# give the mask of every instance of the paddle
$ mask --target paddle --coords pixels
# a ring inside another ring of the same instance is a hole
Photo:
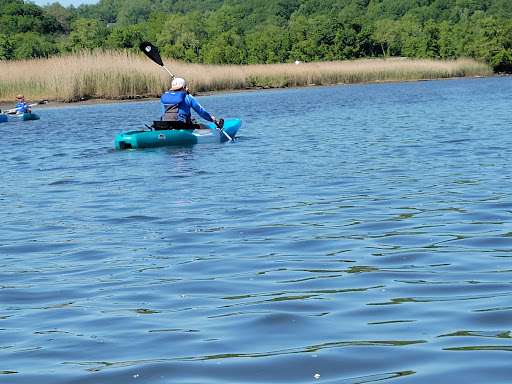
[[[175,76],[165,67],[161,58],[158,50],[155,46],[148,42],[142,42],[139,46],[140,49],[152,60],[156,63],[164,68],[170,75],[174,80]]]
[[[29,103],[29,107],[33,107],[33,106],[42,104],[46,104],[50,101],[46,100],[42,100],[36,103],[30,104]],[[16,110],[14,111],[21,109],[23,107],[16,107],[18,108],[13,108],[13,110]],[[10,112],[3,112],[5,113],[9,113]],[[13,112],[10,113],[11,114],[13,114]],[[14,114],[15,113],[16,113],[15,111]]]
[[[174,79],[175,77],[165,66],[162,60],[157,47],[152,44],[148,42],[142,42],[139,46],[140,50],[153,61],[164,68],[170,75]],[[217,128],[221,130],[228,139],[230,141],[233,139],[222,129],[222,125],[215,122]],[[222,123],[223,125],[223,119],[221,119]]]
[[[223,130],[224,121],[225,120],[221,118],[221,119],[216,120],[215,123],[216,127],[222,131],[229,141],[231,141],[233,140],[228,133]]]

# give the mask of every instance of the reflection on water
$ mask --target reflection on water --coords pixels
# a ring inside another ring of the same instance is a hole
[[[512,250],[510,157],[509,112],[511,78],[496,78],[236,93],[203,97],[200,103],[223,118],[241,117],[244,123],[235,142],[189,147],[115,151],[114,140],[117,133],[142,126],[159,114],[158,102],[138,102],[107,105],[40,109],[41,120],[2,126],[5,143],[2,158],[0,257],[0,375],[6,383],[46,382],[51,383],[257,383],[478,382],[507,383],[512,372],[505,352],[510,352],[510,258]]]

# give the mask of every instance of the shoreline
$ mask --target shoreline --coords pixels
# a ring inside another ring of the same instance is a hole
[[[239,65],[215,65],[193,64],[171,61],[173,72],[188,80],[189,88],[198,96],[221,93],[302,88],[317,86],[338,86],[475,77],[487,77],[495,75],[487,64],[468,58],[459,58],[451,60],[415,59],[398,57],[299,63],[258,64],[245,66]],[[21,62],[0,62],[0,80],[3,84],[0,100],[0,108],[8,109],[16,104],[15,95],[24,93],[27,101],[32,104],[47,98],[51,103],[47,106],[90,105],[87,103],[112,103],[158,99],[170,85],[170,76],[164,71],[157,71],[153,62],[129,51],[95,51],[60,57],[54,57]]]
[[[473,76],[427,79],[382,80],[369,82],[332,84],[311,84],[307,86],[266,87],[254,87],[243,89],[234,89],[218,91],[192,92],[193,97],[200,97],[221,94],[244,92],[275,91],[291,89],[301,89],[323,87],[340,87],[379,84],[400,83],[417,82],[451,80],[474,79],[483,78],[508,77],[512,75],[500,74],[496,74],[489,76],[481,76],[477,75]],[[93,98],[71,102],[55,101],[48,99],[48,103],[33,106],[33,109],[64,108],[82,106],[113,104],[134,102],[155,101],[160,99],[156,97],[140,97],[138,98],[112,99],[100,98]],[[9,103],[5,100],[0,100],[0,109],[2,114],[9,109],[13,108],[16,104],[16,102]],[[37,101],[29,101],[30,105]]]

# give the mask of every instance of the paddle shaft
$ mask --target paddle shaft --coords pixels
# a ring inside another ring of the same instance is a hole
[[[170,75],[174,80],[175,76],[167,69],[165,65],[162,65],[162,66]]]
[[[225,119],[219,119],[215,121],[215,124],[218,130],[219,128],[225,136],[226,136],[229,141],[232,141],[232,139],[228,133],[223,130],[224,120]]]
[[[24,107],[16,107],[18,108],[13,108],[6,112],[8,114],[16,114],[18,110],[22,109]],[[36,104],[29,104],[29,108],[30,107],[37,105],[39,103],[34,103]],[[9,112],[12,111],[13,111],[14,109],[14,112]]]
[[[231,135],[228,135],[221,127],[221,130],[227,138],[229,141],[230,141],[234,140],[229,136]]]
[[[29,107],[32,107],[40,104],[44,104],[48,103],[48,100],[42,100],[36,103],[30,104],[29,103]],[[11,108],[14,110],[18,110],[24,107],[18,107],[16,108]]]

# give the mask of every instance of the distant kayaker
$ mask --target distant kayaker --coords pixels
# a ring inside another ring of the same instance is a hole
[[[17,99],[18,103],[17,104],[14,108],[7,111],[8,114],[16,114],[27,113],[31,113],[31,108],[29,104],[25,101],[24,96],[23,94],[18,94]]]
[[[204,119],[211,122],[216,122],[216,118],[212,116],[196,101],[194,97],[188,94],[188,88],[184,79],[182,78],[175,78],[172,82],[170,90],[166,92],[161,96],[162,110],[162,121],[183,121],[188,124],[192,124],[191,113],[191,108],[193,109]]]

